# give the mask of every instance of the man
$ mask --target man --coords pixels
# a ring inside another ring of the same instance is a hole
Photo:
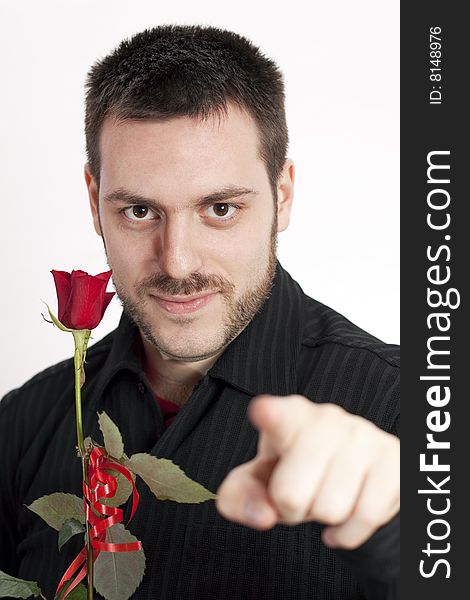
[[[276,260],[276,235],[287,228],[293,199],[294,165],[286,156],[287,140],[282,77],[276,65],[243,37],[213,28],[164,26],[137,34],[91,68],[87,84],[86,111],[87,160],[85,175],[95,230],[102,238],[113,281],[124,310],[118,329],[88,350],[84,408],[84,431],[99,440],[96,412],[105,409],[122,431],[126,453],[145,452],[174,460],[189,476],[219,494],[216,503],[185,505],[156,500],[145,488],[140,489],[141,503],[130,528],[143,543],[147,558],[146,575],[134,598],[331,598],[346,599],[395,597],[397,586],[399,486],[398,397],[398,350],[375,339],[332,310],[307,297]],[[73,398],[70,360],[48,369],[8,395],[1,404],[2,440],[11,432],[3,452],[1,569],[28,579],[37,578],[50,595],[80,544],[56,552],[54,532],[21,505],[58,490],[80,494],[79,464],[73,461]]]

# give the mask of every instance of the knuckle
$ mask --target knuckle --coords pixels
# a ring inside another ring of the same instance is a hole
[[[372,425],[370,428],[368,423],[363,423],[356,421],[356,416],[350,424],[349,434],[350,436],[350,445],[359,453],[369,458],[369,461],[381,454],[380,445],[378,448]]]
[[[324,414],[324,417],[330,418],[337,419],[344,416],[344,409],[333,403],[326,403],[322,405],[322,409]]]
[[[376,442],[377,433],[379,432],[377,426],[367,419],[358,415],[349,415],[349,419],[348,419],[351,432],[352,435],[359,440],[363,440],[368,445],[371,441]]]
[[[244,469],[244,465],[241,465],[231,470],[220,485],[217,491],[217,494],[223,497],[231,496],[233,494],[237,494],[239,489],[240,483],[243,479]]]
[[[314,406],[312,402],[303,396],[299,395],[288,396],[292,407],[292,411],[296,411],[299,415],[303,415],[306,417],[310,412]]]
[[[360,524],[364,529],[368,529],[372,530],[376,528],[381,525],[381,520],[379,512],[375,505],[368,504],[364,504],[363,506],[358,507],[355,514],[355,518]]]
[[[352,416],[341,407],[332,403],[326,403],[317,406],[318,410],[316,418],[322,428],[333,428],[336,435],[343,435],[351,425]]]
[[[344,503],[336,501],[326,501],[326,500],[314,504],[312,512],[313,516],[319,521],[331,525],[338,525],[342,523],[347,519],[349,512]]]
[[[284,490],[276,493],[271,494],[272,500],[282,517],[287,520],[294,521],[300,520],[303,517],[305,510],[302,500],[294,495],[291,490],[287,494]]]

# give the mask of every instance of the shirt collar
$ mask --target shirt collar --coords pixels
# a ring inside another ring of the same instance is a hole
[[[265,393],[283,395],[295,392],[297,363],[302,341],[303,315],[303,291],[277,261],[275,274],[270,295],[263,305],[260,311],[237,337],[230,344],[208,372],[208,376],[222,380],[236,388],[251,395]],[[106,362],[101,370],[95,391],[99,397],[109,382],[119,371],[126,369],[136,373],[140,379],[146,379],[141,357],[142,345],[138,328],[123,311],[118,328],[109,335],[111,346]]]

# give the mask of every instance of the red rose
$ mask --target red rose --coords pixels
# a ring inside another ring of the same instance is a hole
[[[105,311],[115,292],[106,292],[106,287],[113,271],[104,272],[95,276],[90,275],[83,271],[77,270],[70,273],[62,271],[52,270],[51,272],[54,278],[58,300],[58,319],[65,327],[76,330],[93,329],[100,323]]]

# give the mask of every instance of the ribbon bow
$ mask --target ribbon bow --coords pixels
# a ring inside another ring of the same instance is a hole
[[[123,521],[123,509],[103,505],[100,501],[103,498],[113,498],[117,489],[116,478],[105,471],[112,470],[120,473],[131,483],[133,499],[131,514],[127,524],[131,521],[137,508],[139,500],[139,495],[129,470],[120,464],[110,460],[101,448],[95,447],[90,454],[88,472],[88,485],[83,481],[84,505],[85,517],[91,526],[90,531],[91,544],[93,548],[93,560],[96,560],[101,551],[114,552],[122,552],[137,551],[143,549],[140,541],[129,543],[106,543],[106,529]],[[67,569],[57,587],[56,595],[59,593],[65,582],[71,578],[81,566],[80,571],[63,596],[63,600],[78,584],[85,576],[87,572],[87,543]]]

